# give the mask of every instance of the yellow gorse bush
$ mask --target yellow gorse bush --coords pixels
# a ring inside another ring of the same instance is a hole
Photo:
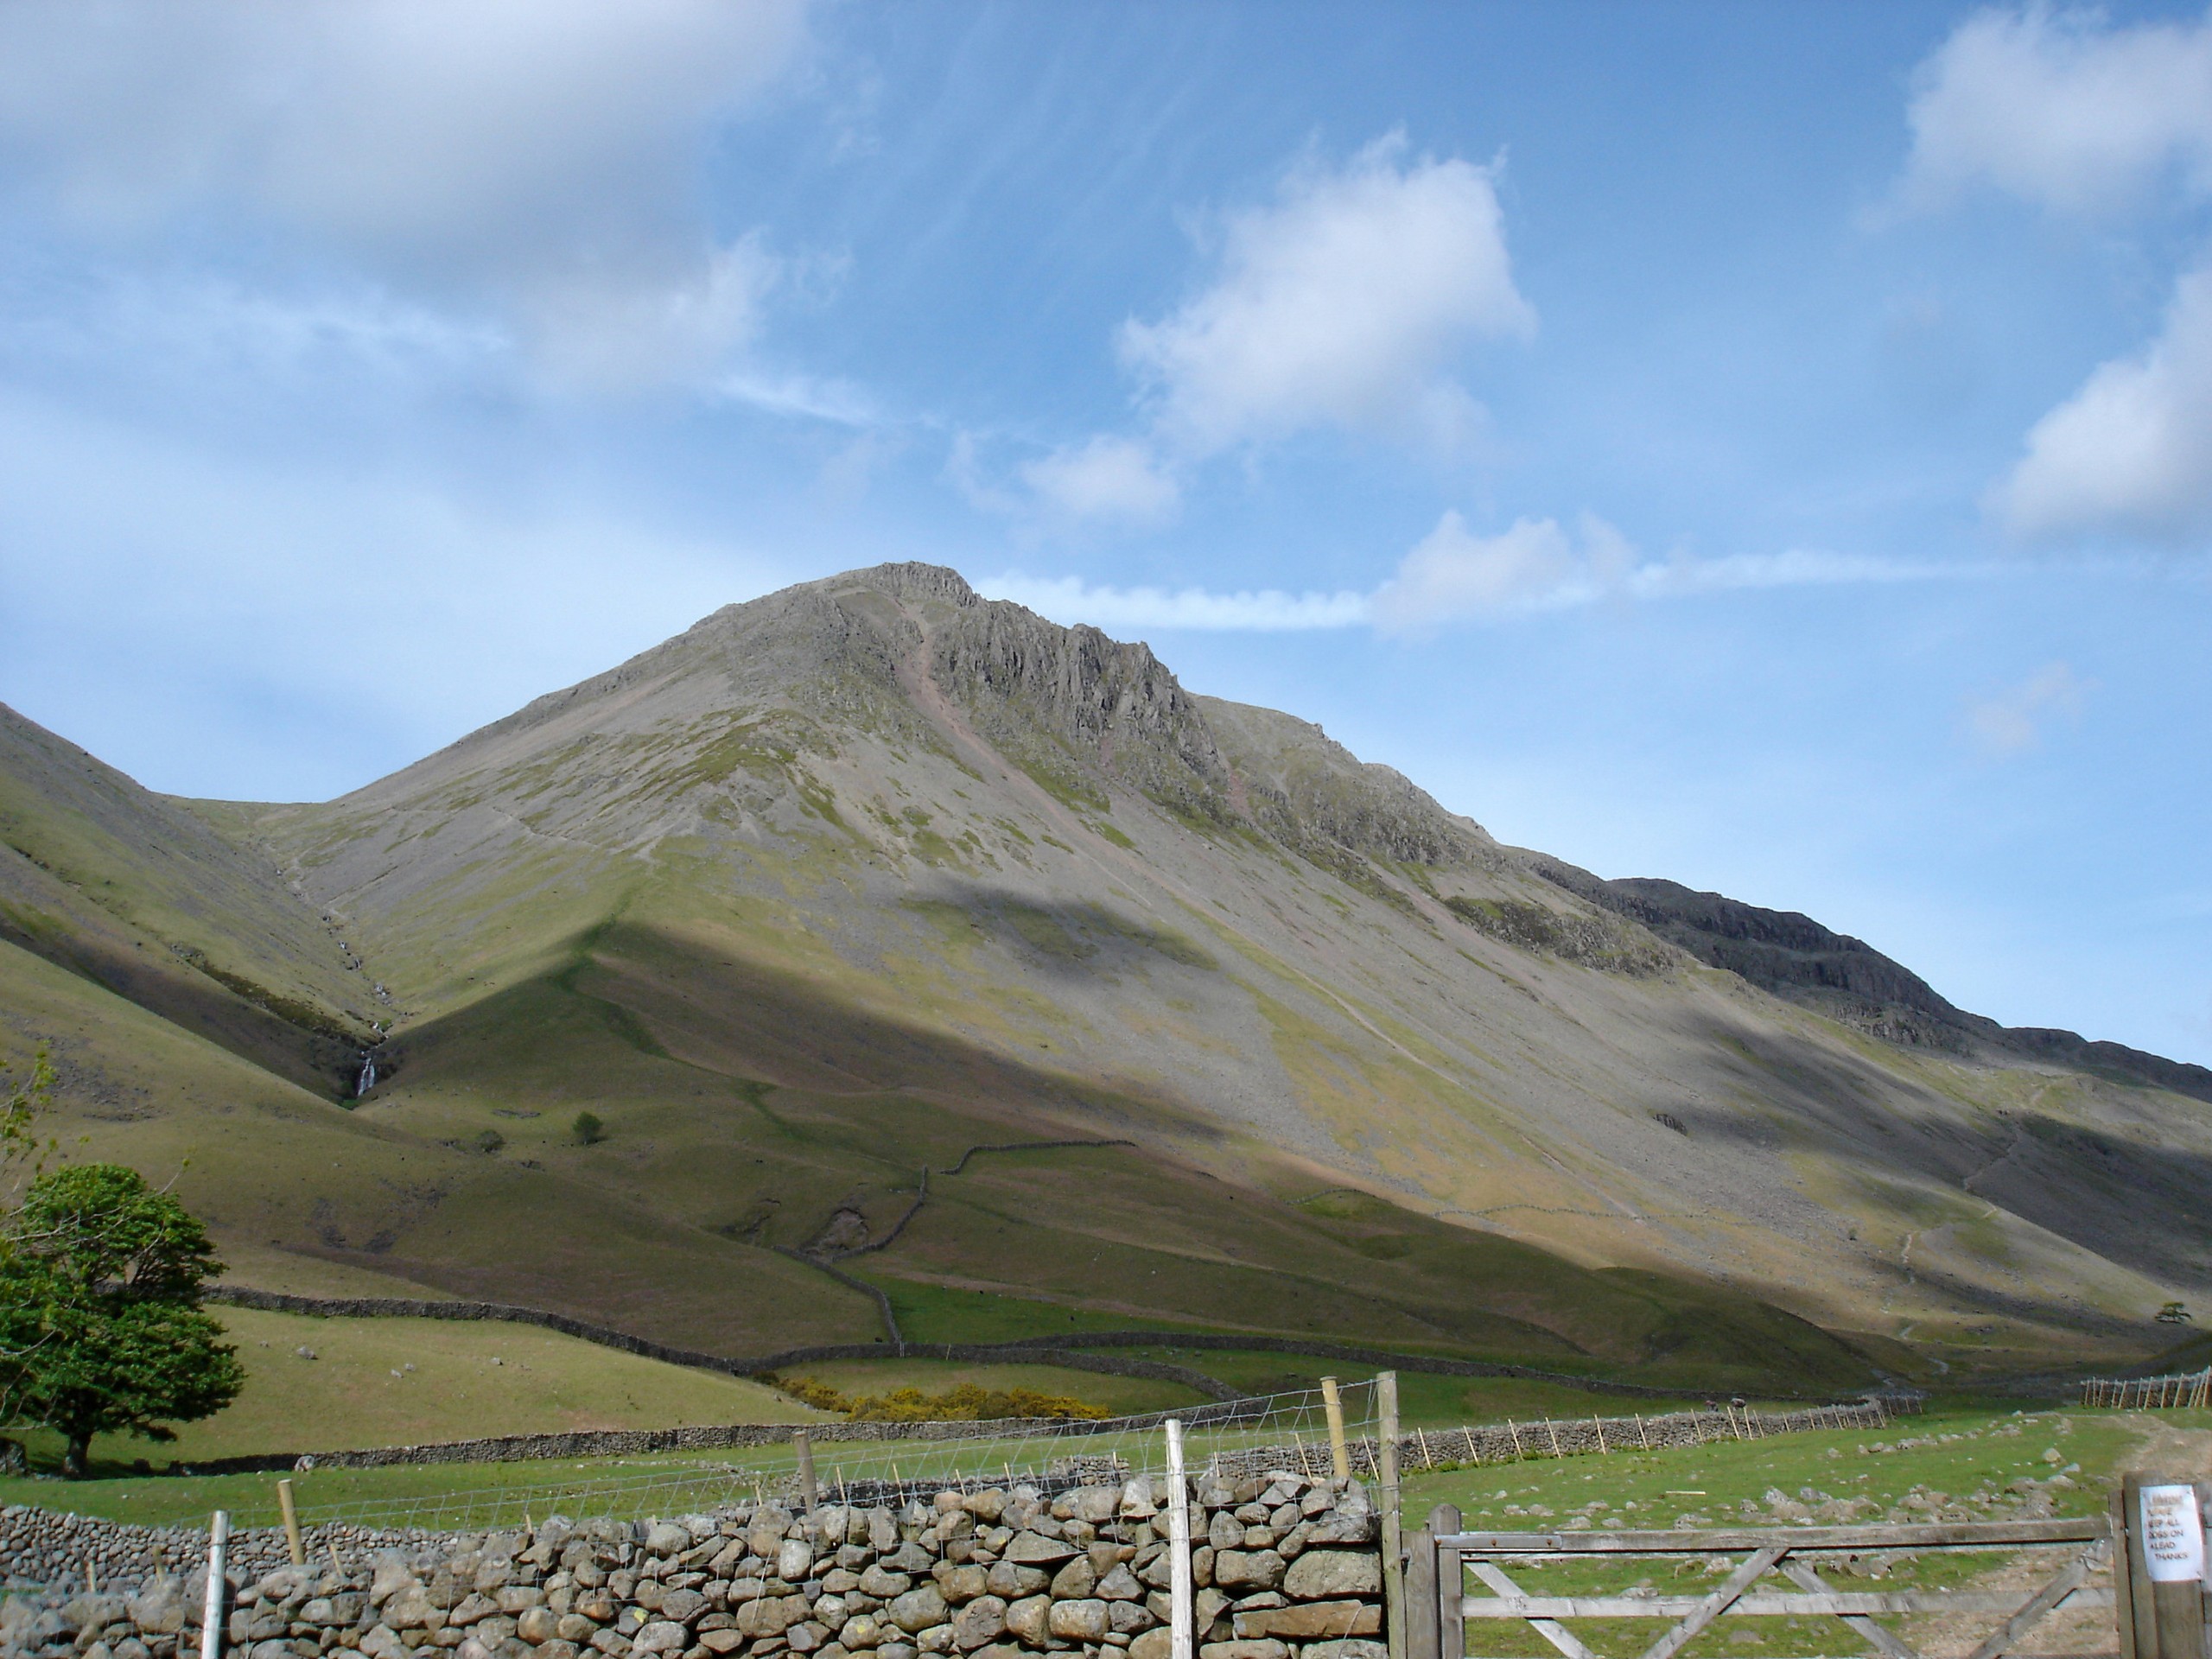
[[[1103,1420],[1111,1414],[1107,1408],[1067,1396],[1052,1395],[1025,1389],[991,1390],[973,1383],[963,1383],[938,1395],[926,1395],[912,1386],[881,1395],[849,1396],[810,1376],[791,1380],[768,1376],[761,1379],[817,1409],[838,1413],[855,1421],[905,1421],[1024,1419]]]

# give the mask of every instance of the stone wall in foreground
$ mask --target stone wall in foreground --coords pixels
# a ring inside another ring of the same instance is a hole
[[[823,1507],[799,1516],[770,1505],[646,1522],[550,1518],[532,1530],[434,1536],[313,1529],[306,1567],[286,1565],[283,1534],[262,1529],[234,1536],[225,1637],[239,1659],[311,1659],[341,1649],[383,1659],[920,1659],[923,1655],[1017,1659],[1055,1652],[1091,1659],[1167,1659],[1170,1635],[1168,1522],[1147,1478],[1044,1493],[1033,1485],[936,1493],[894,1505]],[[1196,1629],[1202,1659],[1384,1659],[1377,1520],[1364,1487],[1277,1470],[1198,1478],[1191,1511]],[[22,1565],[73,1550],[79,1584],[87,1559],[110,1589],[20,1593],[0,1605],[0,1654],[40,1659],[188,1659],[199,1650],[205,1534],[135,1528],[14,1509],[0,1513],[0,1546]]]

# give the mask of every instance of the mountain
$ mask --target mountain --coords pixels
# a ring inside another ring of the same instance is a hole
[[[537,1304],[730,1354],[899,1332],[928,1340],[1136,1326],[1313,1334],[1681,1382],[1764,1376],[1805,1386],[2141,1355],[2159,1345],[2151,1313],[2212,1283],[2212,1126],[2204,1071],[2058,1033],[2015,1033],[1956,1010],[1900,965],[1813,922],[1656,882],[1606,881],[1491,836],[1294,716],[1192,694],[1147,649],[979,598],[950,569],[889,564],[724,608],[677,638],[334,803],[285,805],[163,800],[13,717],[0,759],[16,886],[0,891],[0,1044],[50,1043],[67,1067],[65,1109],[98,1150],[181,1176],[251,1281],[278,1288],[404,1283]],[[355,1040],[375,1050],[376,1086],[346,1099]],[[587,1147],[568,1128],[587,1109],[608,1133]]]
[[[2088,1040],[2068,1030],[2008,1027],[1957,1008],[1907,969],[1854,938],[1837,934],[1801,913],[1767,910],[1659,879],[1606,880],[1554,859],[1535,854],[1529,866],[1549,880],[1605,909],[1631,918],[1713,967],[1725,968],[1764,990],[1824,1011],[1890,1041],[1992,1057],[2044,1059],[2126,1083],[2139,1084],[2212,1103],[2212,1069],[2171,1060],[2119,1044]]]
[[[0,704],[0,839],[13,855],[0,857],[0,939],[33,952],[292,1082],[327,1090],[346,1077],[382,1011],[334,926],[284,887],[266,861],[239,849],[185,805],[151,795],[120,773]]]

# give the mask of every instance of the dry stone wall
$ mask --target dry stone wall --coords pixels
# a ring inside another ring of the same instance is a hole
[[[269,1472],[316,1467],[370,1468],[421,1463],[495,1462],[630,1455],[662,1451],[744,1447],[789,1443],[802,1427],[816,1443],[1079,1438],[1154,1427],[1172,1414],[1192,1427],[1239,1421],[1265,1414],[1273,1406],[1266,1398],[1248,1398],[1096,1423],[1052,1419],[900,1422],[830,1421],[805,1425],[741,1424],[645,1430],[593,1430],[345,1451],[249,1455],[179,1465],[180,1471],[200,1474]],[[1430,1468],[1439,1462],[1478,1462],[1745,1439],[1813,1428],[1881,1427],[1887,1410],[1878,1401],[1771,1414],[1724,1407],[1707,1411],[1648,1416],[1544,1420],[1407,1434],[1401,1439],[1401,1459],[1408,1467]],[[1268,1447],[1244,1454],[1253,1468],[1270,1461],[1292,1462],[1312,1475],[1316,1448]],[[1355,1466],[1375,1472],[1376,1443],[1369,1439],[1353,1446]]]
[[[1141,1478],[1046,1493],[1032,1485],[938,1492],[898,1504],[830,1506],[798,1515],[771,1505],[645,1522],[550,1518],[534,1529],[433,1537],[315,1529],[308,1567],[289,1567],[281,1532],[237,1535],[223,1637],[238,1659],[313,1659],[340,1650],[381,1659],[922,1659],[922,1656],[1167,1659],[1171,1641],[1169,1524],[1153,1481]],[[1195,1630],[1202,1659],[1384,1659],[1377,1520],[1364,1487],[1273,1469],[1246,1477],[1202,1476],[1191,1506]],[[198,1649],[207,1569],[188,1565],[206,1538],[51,1516],[62,1535],[39,1545],[20,1530],[37,1511],[0,1515],[19,1564],[35,1548],[108,1561],[107,1589],[17,1593],[0,1605],[0,1653],[16,1659],[187,1659]]]

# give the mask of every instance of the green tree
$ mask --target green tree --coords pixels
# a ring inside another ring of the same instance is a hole
[[[597,1143],[605,1138],[605,1129],[602,1121],[595,1115],[587,1110],[580,1112],[573,1121],[571,1128],[575,1138],[579,1144],[588,1146]]]
[[[43,1046],[35,1054],[29,1077],[24,1083],[10,1087],[0,1099],[0,1216],[3,1216],[18,1182],[35,1172],[39,1151],[35,1138],[35,1124],[38,1113],[48,1101],[56,1077]],[[9,1069],[0,1065],[0,1075]]]
[[[93,1434],[125,1432],[159,1442],[175,1439],[168,1423],[203,1419],[232,1402],[244,1382],[244,1370],[218,1324],[200,1308],[203,1282],[223,1270],[200,1224],[176,1200],[126,1167],[104,1164],[67,1167],[38,1177],[8,1221],[0,1245],[0,1420],[42,1424],[61,1433],[67,1443],[65,1473],[83,1476]]]
[[[2191,1321],[2191,1316],[2183,1302],[2177,1300],[2164,1303],[2155,1317],[2158,1322],[2172,1324],[2188,1323]]]

